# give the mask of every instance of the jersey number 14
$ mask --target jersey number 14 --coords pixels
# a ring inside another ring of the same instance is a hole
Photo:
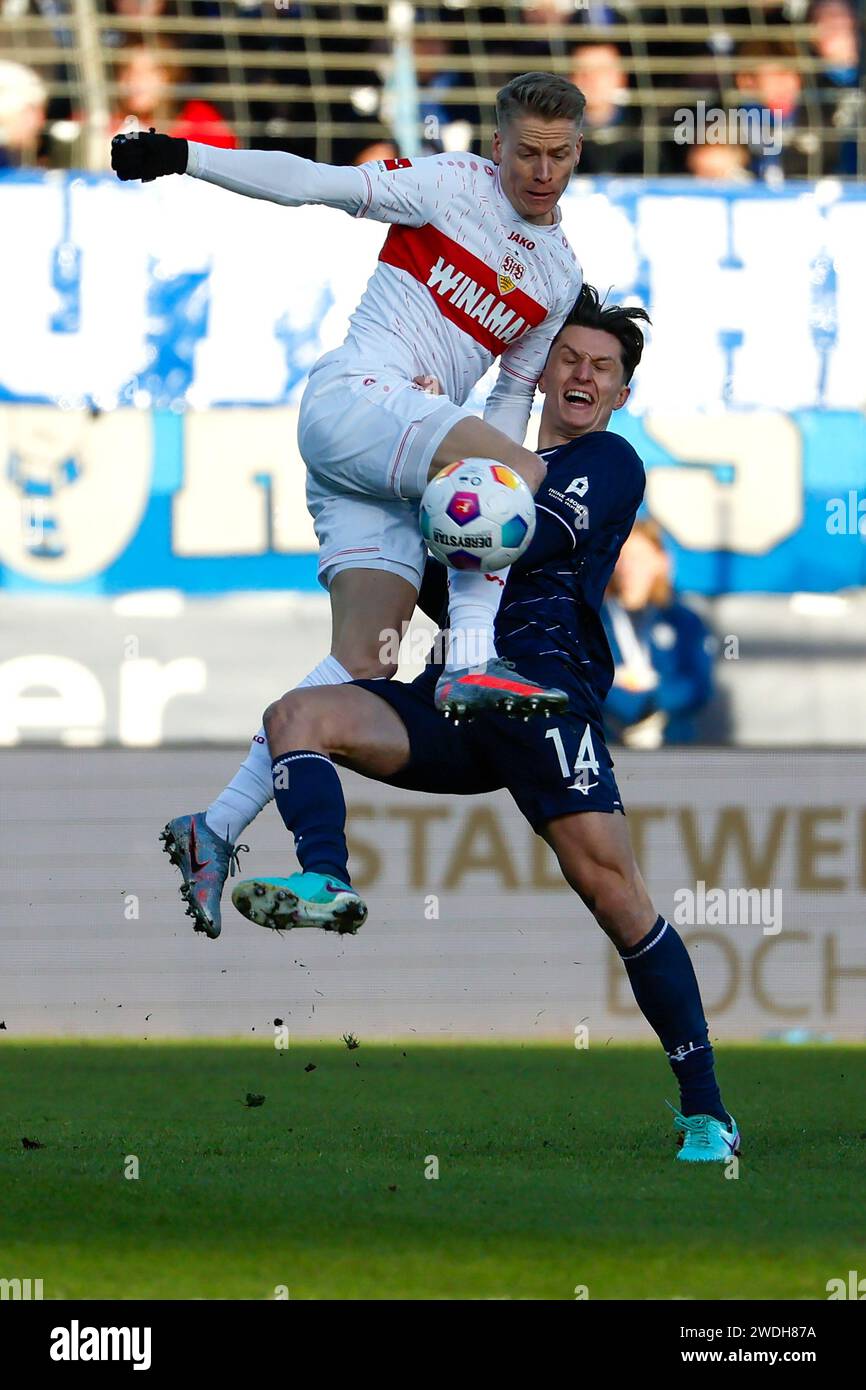
[[[573,774],[575,778],[570,787],[584,794],[599,783],[590,781],[591,774],[598,775],[599,765],[592,742],[590,726],[586,725],[580,743],[574,767],[570,769],[560,729],[556,727],[548,729],[545,734],[545,739],[552,739],[556,752],[563,777],[569,780]]]

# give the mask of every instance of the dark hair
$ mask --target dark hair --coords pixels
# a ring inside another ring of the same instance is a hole
[[[546,120],[563,119],[573,120],[579,128],[584,113],[585,98],[582,92],[570,82],[557,75],[541,72],[530,72],[515,77],[498,92],[496,98],[496,126],[501,130],[515,117],[529,111]]]
[[[554,340],[554,345],[563,331],[570,326],[596,328],[614,335],[620,343],[625,385],[629,383],[641,358],[644,346],[644,336],[636,321],[641,319],[650,325],[651,321],[646,310],[639,306],[605,305],[600,301],[599,293],[595,287],[585,282],[573,307]]]
[[[771,61],[777,61],[787,64],[795,62],[798,56],[797,44],[792,40],[785,38],[749,39],[736,46],[736,58]]]

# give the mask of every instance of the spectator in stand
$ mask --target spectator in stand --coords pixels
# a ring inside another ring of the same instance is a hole
[[[196,20],[220,19],[221,15],[220,0],[106,0],[107,17],[114,16],[124,20],[149,19],[164,17],[170,19],[184,18],[190,21],[190,29],[181,31],[172,28],[172,39],[179,49],[218,50],[226,47],[223,33],[205,32],[197,25]],[[121,49],[131,40],[129,29],[111,28],[110,17],[104,27],[100,26],[100,42],[105,47]],[[221,80],[219,69],[197,69],[203,82]],[[40,0],[40,3],[57,5],[57,0]]]
[[[715,642],[701,618],[675,596],[671,576],[672,565],[659,526],[650,519],[638,519],[622,550],[609,584],[602,615],[615,666],[614,681],[604,707],[604,721],[611,737],[631,747],[648,748],[695,741],[695,717],[709,702],[713,693],[712,667]]]
[[[248,116],[253,125],[259,132],[248,141],[253,148],[286,150],[302,157],[315,159],[318,155],[316,137],[316,107],[308,94],[311,83],[310,69],[306,61],[307,37],[297,31],[297,22],[310,17],[303,4],[288,0],[278,6],[265,0],[256,0],[239,6],[239,13],[244,19],[263,18],[271,23],[279,22],[279,33],[261,32],[255,27],[237,37],[238,47],[246,54],[242,77],[249,89]],[[256,95],[257,88],[264,84],[293,88],[293,94],[279,99],[259,99]],[[283,67],[258,66],[256,60],[259,53],[292,55],[295,60]]]
[[[860,63],[860,37],[856,14],[848,0],[816,0],[811,9],[810,18],[816,29],[812,44],[813,51],[825,64],[822,85],[837,88],[857,88]]]
[[[741,108],[754,122],[753,130],[761,129],[762,135],[753,139],[750,149],[750,166],[753,173],[772,182],[787,177],[812,177],[821,172],[833,172],[821,167],[820,141],[803,101],[802,78],[796,62],[797,52],[795,45],[788,40],[748,40],[740,46],[738,57],[743,61],[735,76],[735,86],[745,99]]]
[[[220,19],[220,0],[105,0],[106,17],[104,25],[100,25],[100,46],[118,51],[132,43],[145,41],[140,30],[134,39],[131,29],[112,27],[111,16],[123,20],[148,20],[162,18],[174,20],[182,17],[189,20],[189,30],[171,29],[172,42],[180,49],[217,50],[225,48],[225,36],[221,33],[206,32],[195,22],[201,19]],[[196,67],[197,79],[203,83],[225,80],[225,70]],[[58,0],[38,0],[42,4],[57,5]],[[150,35],[150,42],[158,41],[154,35]]]
[[[804,11],[809,0],[751,0],[751,4],[718,4],[702,6],[690,2],[687,6],[638,6],[640,23],[658,26],[659,36],[635,46],[636,50],[656,59],[702,59],[708,56],[728,57],[734,53],[736,43],[731,31],[734,26],[748,26],[754,23],[786,27],[796,5]],[[696,65],[692,71],[671,70],[663,67],[650,78],[654,86],[665,88],[680,87],[685,89],[705,87],[708,75]],[[664,33],[664,27],[674,23],[685,28],[692,36],[671,38]]]
[[[315,158],[339,164],[351,163],[360,138],[352,134],[352,128],[360,120],[368,122],[380,116],[382,97],[382,78],[379,68],[380,51],[390,48],[384,36],[388,30],[382,30],[381,49],[377,50],[376,40],[358,35],[359,25],[382,24],[387,16],[384,8],[367,4],[355,5],[344,1],[341,5],[302,5],[304,18],[336,25],[337,33],[324,33],[313,40],[305,39],[312,56],[312,45],[326,55],[346,55],[346,65],[323,66],[320,76],[313,79],[332,89],[327,100],[330,118],[335,128],[330,149],[319,149]],[[362,54],[369,55],[369,67],[357,67],[357,59]],[[320,105],[313,118],[319,120]]]
[[[685,165],[687,173],[697,179],[711,181],[721,181],[741,183],[752,181],[753,177],[749,167],[750,163],[749,149],[744,145],[732,142],[715,144],[693,144],[686,147]]]
[[[109,0],[107,8],[109,13],[125,19],[153,18],[165,15],[176,16],[178,7],[170,0]]]
[[[41,138],[46,118],[47,91],[42,80],[34,70],[16,62],[0,60],[0,169],[33,165],[37,163]]]
[[[161,132],[177,137],[223,148],[236,149],[238,142],[232,130],[219,111],[209,102],[199,99],[188,100],[182,105],[174,94],[173,88],[180,74],[177,68],[166,61],[166,55],[172,50],[165,40],[151,41],[146,44],[134,44],[122,51],[117,80],[120,87],[120,102],[113,119],[112,135],[124,128],[129,118],[134,117],[143,129],[153,126]]]
[[[380,114],[382,82],[377,63],[389,48],[383,29],[381,39],[359,36],[359,25],[383,24],[385,9],[368,3],[312,4],[304,0],[236,0],[244,17],[260,16],[279,27],[262,34],[253,30],[238,36],[238,44],[250,57],[243,74],[251,92],[248,115],[256,132],[249,141],[254,148],[285,150],[303,157],[341,165],[352,164],[360,147],[371,141],[352,132],[358,121],[369,122]],[[256,65],[256,53],[292,55],[285,67]],[[259,84],[289,88],[283,98],[256,99],[255,90]],[[358,67],[357,57],[369,54],[370,68]],[[299,32],[299,23],[318,26],[312,33]],[[333,62],[334,55],[347,55],[346,67]],[[314,98],[310,89],[319,88]]]
[[[450,46],[447,40],[440,37],[416,37],[412,43],[418,92],[419,114],[427,143],[440,149],[444,148],[444,133],[456,118],[454,105],[441,100],[441,94],[458,90],[461,84],[460,75],[455,71],[448,68],[447,60],[450,55]]]
[[[353,165],[358,165],[375,160],[399,158],[399,150],[397,145],[392,139],[382,138],[361,146],[351,161]]]
[[[815,0],[809,15],[817,29],[812,43],[813,51],[824,63],[824,69],[817,79],[820,123],[827,133],[824,138],[825,165],[839,174],[853,175],[857,173],[857,135],[866,120],[866,105],[860,79],[861,59],[861,42],[857,16],[851,4],[844,0]]]
[[[170,41],[177,49],[213,53],[213,64],[196,63],[192,70],[196,84],[206,87],[213,83],[226,83],[234,75],[224,64],[220,65],[222,54],[226,47],[226,34],[202,27],[197,21],[221,19],[221,0],[105,0],[106,23],[100,26],[100,44],[119,52],[132,44],[147,42],[154,46],[159,45],[161,38],[152,34],[144,38],[141,31],[134,36],[131,30],[112,27],[110,16],[123,20],[180,19],[188,21],[189,27],[184,29],[172,28]],[[230,36],[227,41],[234,46],[245,48],[247,35]],[[59,0],[40,0],[41,4],[56,4]],[[239,3],[242,14],[246,14],[245,6]]]
[[[490,45],[491,51],[506,52],[516,61],[515,74],[523,67],[547,68],[552,59],[566,59],[577,35],[562,35],[548,31],[576,27],[587,23],[610,24],[618,22],[611,6],[593,4],[587,7],[576,5],[574,0],[523,0],[518,4],[507,5],[505,16],[508,22],[517,23],[525,32],[527,37],[506,43],[500,40]]]
[[[618,47],[611,43],[580,44],[572,50],[570,80],[586,97],[586,105],[582,127],[584,141],[580,162],[580,172],[589,175],[612,174],[639,174],[643,172],[643,145],[641,137],[639,113],[629,105],[628,80]]]

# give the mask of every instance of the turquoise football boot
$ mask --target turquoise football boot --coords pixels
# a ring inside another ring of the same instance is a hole
[[[674,1112],[674,1127],[684,1137],[676,1159],[685,1162],[723,1162],[738,1154],[740,1149],[740,1135],[734,1118],[729,1115],[730,1125],[726,1125],[715,1117],[707,1115],[683,1116],[675,1107],[669,1106]]]
[[[181,875],[182,881],[180,892],[187,905],[185,913],[193,918],[194,930],[205,934],[212,939],[219,936],[221,929],[221,893],[227,877],[237,871],[240,853],[249,850],[247,845],[235,845],[213,832],[207,824],[204,811],[190,815],[178,817],[168,822],[160,836],[164,850]]]
[[[366,919],[368,909],[357,893],[341,880],[315,872],[294,873],[287,878],[269,876],[241,881],[232,891],[232,902],[240,913],[256,924],[277,930],[312,927],[343,934],[355,934]]]

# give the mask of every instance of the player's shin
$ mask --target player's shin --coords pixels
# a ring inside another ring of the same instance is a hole
[[[231,898],[240,913],[257,924],[280,931],[300,927],[354,934],[367,918],[367,907],[350,885],[347,865],[348,855],[345,836],[346,808],[339,777],[333,763],[325,754],[310,750],[295,750],[278,755],[273,762],[274,797],[283,820],[293,837],[302,872],[284,876],[263,875],[237,884]]]
[[[620,953],[636,1000],[643,1014],[660,1039],[679,1084],[683,1116],[708,1115],[727,1122],[728,1117],[722,1101],[714,1071],[714,1058],[696,976],[686,947],[672,925],[659,916],[648,934],[635,945]]]
[[[349,885],[347,844],[345,836],[346,806],[339,775],[330,758],[319,752],[299,750],[283,754],[274,759],[272,769],[275,802],[284,823],[294,838],[296,853],[303,873],[312,872],[335,878],[344,885]]]
[[[253,738],[249,753],[233,778],[206,810],[206,821],[209,828],[232,844],[273,797],[272,762],[265,731],[262,727]],[[330,654],[299,682],[297,688],[337,685],[352,681],[352,675]]]
[[[485,574],[454,570],[449,570],[448,578],[449,598],[449,626],[450,638],[446,669],[452,671],[461,669],[482,667],[497,656],[494,632],[496,617],[509,570],[507,568],[495,573]]]

